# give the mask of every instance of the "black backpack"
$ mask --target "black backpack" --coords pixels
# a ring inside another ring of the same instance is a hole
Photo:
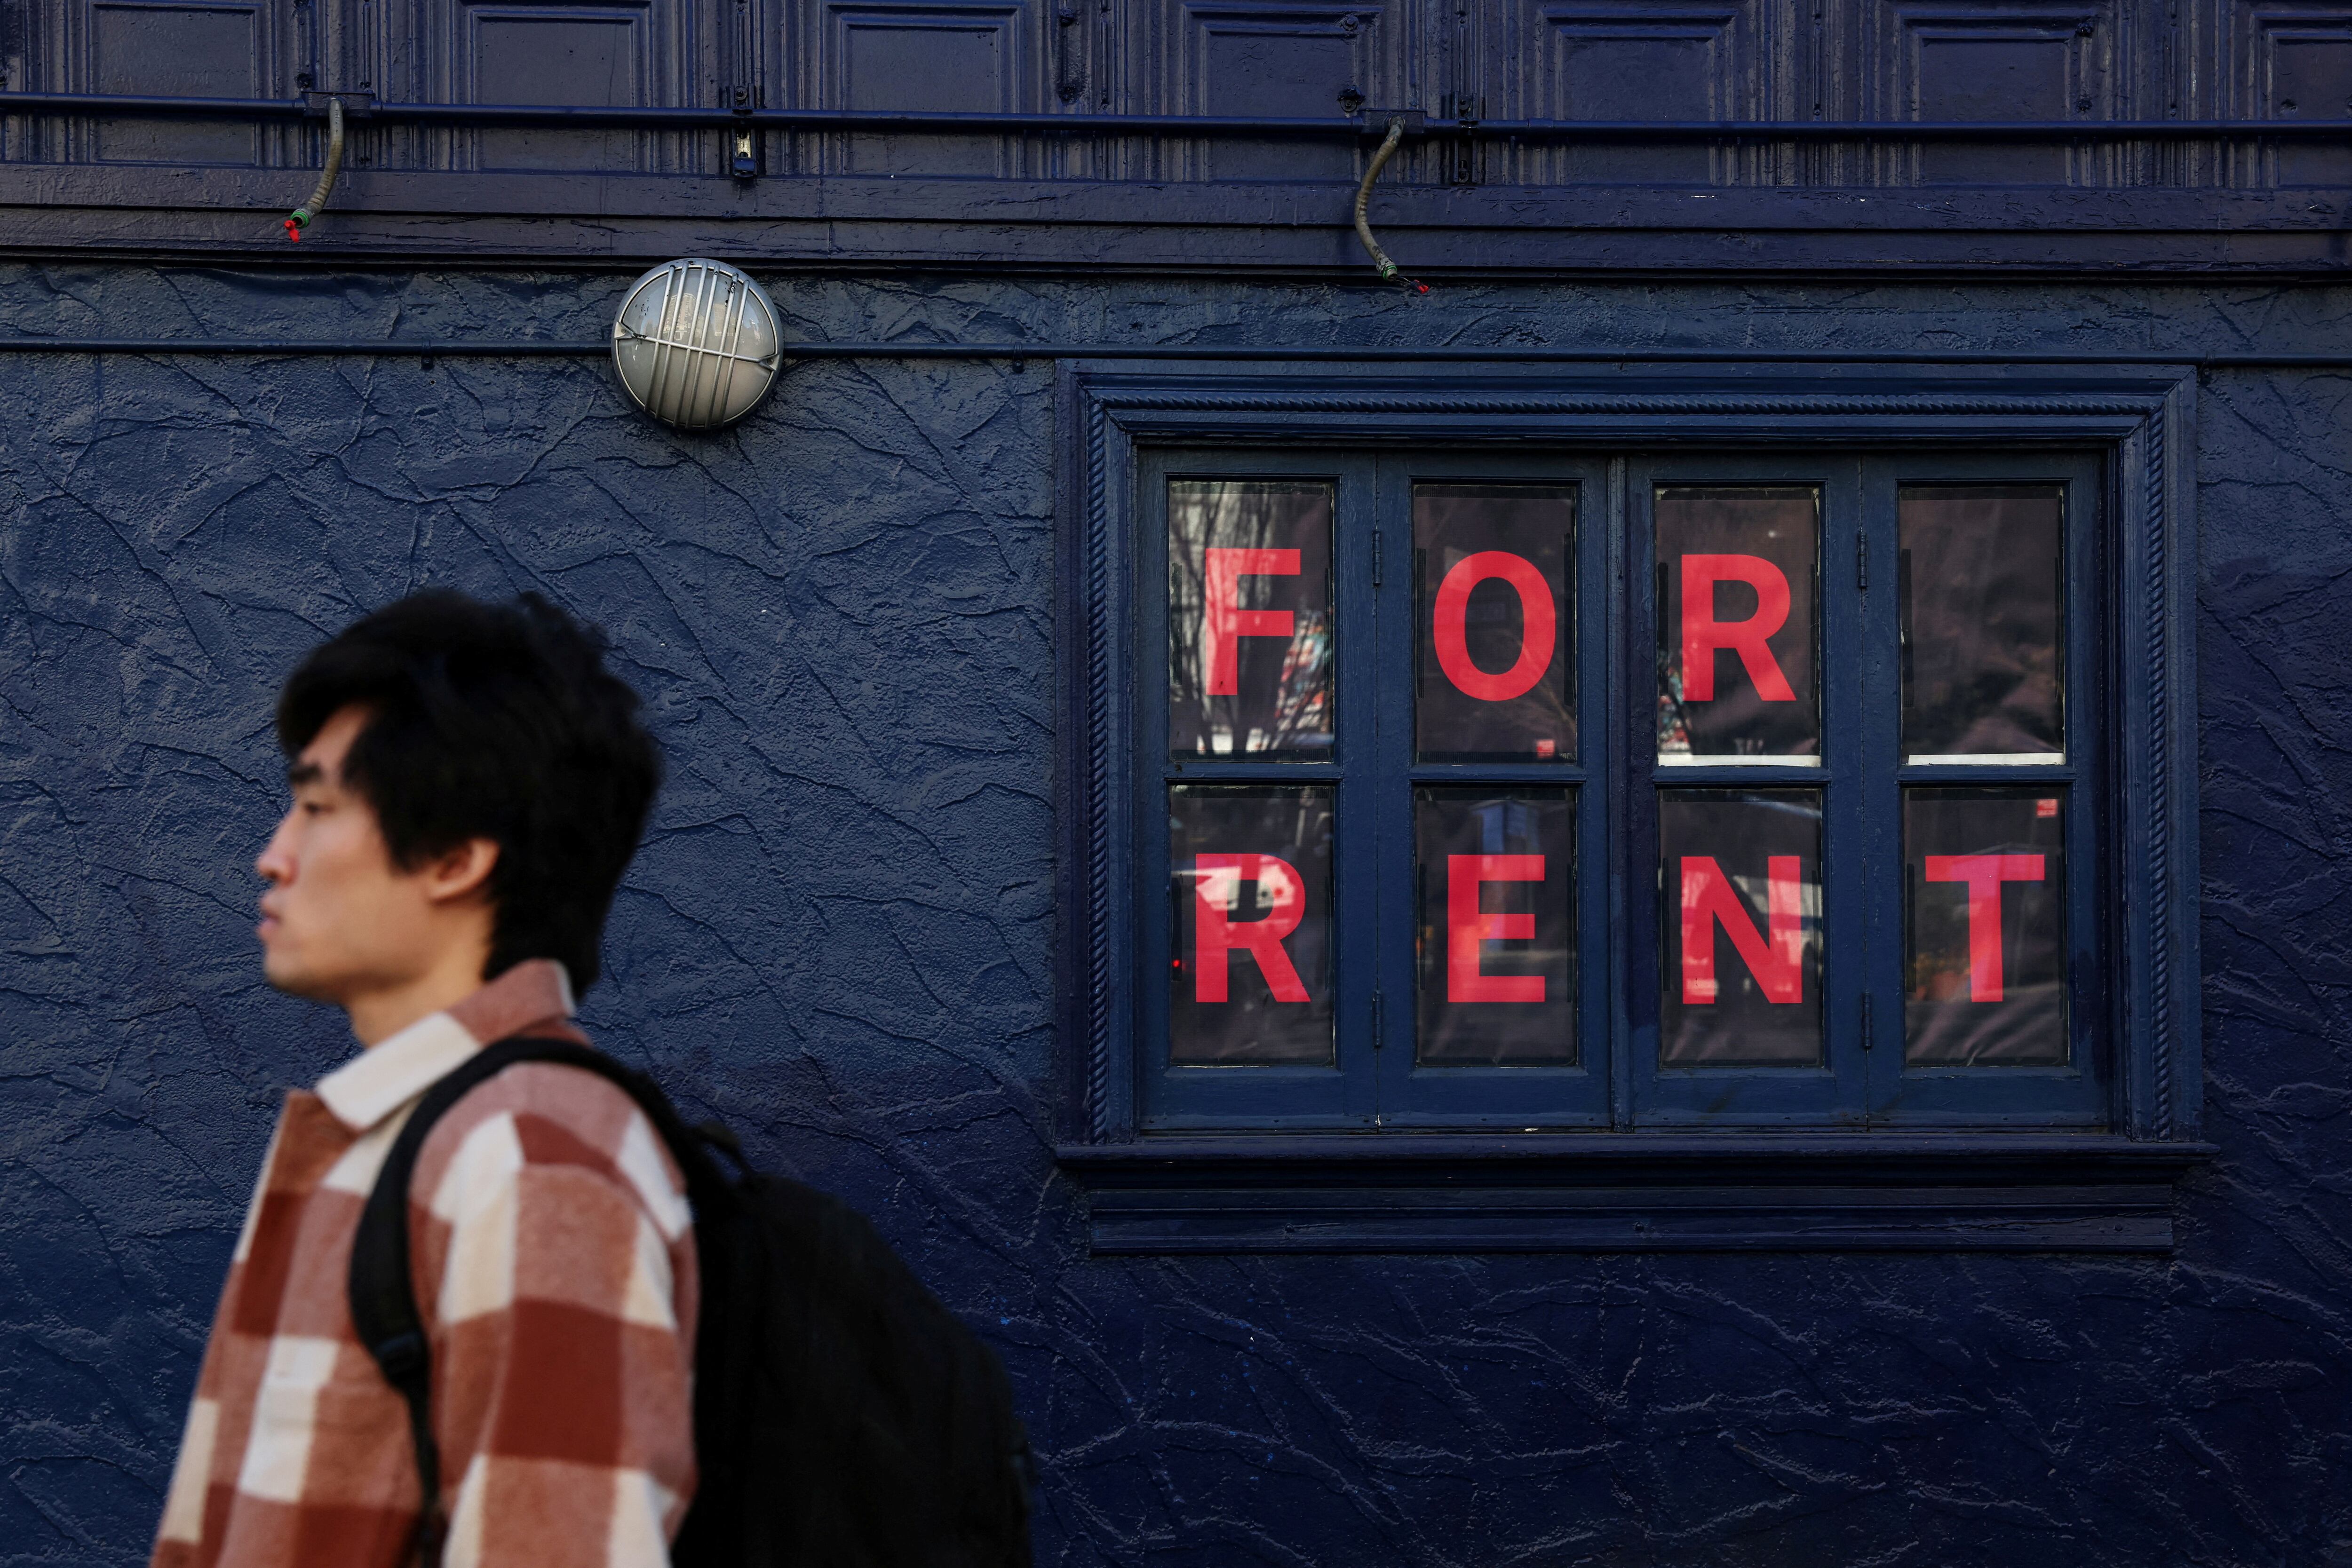
[[[686,1178],[696,1225],[700,1291],[693,1406],[699,1487],[671,1550],[676,1568],[1029,1568],[1029,1450],[999,1359],[928,1291],[861,1214],[800,1182],[750,1170],[733,1136],[716,1124],[688,1129],[652,1080],[574,1042],[519,1037],[488,1046],[426,1091],[394,1144],[363,1210],[352,1249],[349,1301],[359,1336],[408,1406],[425,1504],[417,1543],[424,1563],[437,1565],[446,1521],[438,1514],[439,1458],[429,1421],[429,1346],[411,1288],[406,1207],[415,1159],[429,1129],[467,1092],[518,1061],[551,1061],[598,1073],[631,1094],[666,1142]]]

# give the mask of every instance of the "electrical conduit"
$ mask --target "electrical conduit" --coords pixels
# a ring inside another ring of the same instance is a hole
[[[1368,221],[1369,198],[1374,183],[1401,143],[1405,127],[1402,119],[1393,119],[1359,187],[1354,208],[1354,223],[1357,235],[1384,281],[1393,282],[1414,292],[1426,295],[1429,286],[1402,274],[1376,240]]]
[[[341,99],[331,97],[328,101],[329,121],[329,142],[323,169],[320,179],[310,197],[282,222],[289,242],[299,242],[303,229],[326,204],[338,176],[344,148],[344,118]]]

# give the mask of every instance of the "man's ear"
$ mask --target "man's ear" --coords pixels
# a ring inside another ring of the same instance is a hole
[[[465,841],[427,862],[419,873],[427,897],[436,904],[462,900],[482,890],[497,863],[500,846],[491,839],[477,837]]]

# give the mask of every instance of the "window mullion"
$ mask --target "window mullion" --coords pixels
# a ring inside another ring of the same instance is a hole
[[[1341,460],[1335,535],[1340,722],[1338,835],[1339,868],[1334,915],[1339,960],[1337,1040],[1344,1112],[1349,1121],[1376,1124],[1381,1101],[1381,1050],[1376,1050],[1376,1029],[1394,1037],[1394,1001],[1388,998],[1385,912],[1395,898],[1391,883],[1391,811],[1383,796],[1396,719],[1381,699],[1391,672],[1380,599],[1391,569],[1379,529],[1385,480],[1382,463],[1370,455]],[[1377,563],[1382,583],[1373,582]]]
[[[1859,903],[1866,926],[1853,1004],[1858,1044],[1863,1047],[1867,1113],[1874,1123],[1890,1113],[1899,1099],[1905,1045],[1903,955],[1905,929],[1901,793],[1896,768],[1901,743],[1901,656],[1896,612],[1903,571],[1893,468],[1882,458],[1862,464],[1856,521],[1868,567],[1866,581],[1857,573],[1861,653],[1855,674],[1863,695],[1858,745],[1861,796],[1858,873],[1850,878],[1850,896]]]
[[[1378,541],[1378,580],[1369,593],[1376,632],[1367,673],[1377,714],[1378,752],[1363,799],[1377,821],[1380,885],[1376,902],[1344,913],[1377,929],[1370,1002],[1378,1048],[1366,1062],[1375,1123],[1392,1118],[1409,1104],[1410,1068],[1414,1047],[1413,918],[1416,906],[1409,776],[1412,749],[1412,566],[1408,465],[1397,456],[1378,459],[1366,508],[1370,532]]]
[[[1585,538],[1600,537],[1579,552],[1586,573],[1582,601],[1595,626],[1583,634],[1584,731],[1593,738],[1586,761],[1591,785],[1584,804],[1588,874],[1584,947],[1587,990],[1604,998],[1606,1012],[1587,1007],[1586,1018],[1605,1017],[1608,1026],[1592,1042],[1605,1051],[1610,1124],[1620,1131],[1632,1128],[1634,1115],[1632,1018],[1629,1009],[1632,848],[1629,810],[1633,758],[1627,746],[1626,716],[1634,712],[1633,682],[1639,679],[1646,700],[1652,664],[1629,657],[1629,637],[1640,623],[1633,601],[1636,563],[1631,524],[1629,460],[1620,453],[1607,461],[1601,527],[1584,530]]]
[[[1867,1067],[1861,1043],[1862,999],[1865,993],[1870,910],[1867,889],[1875,858],[1868,748],[1869,683],[1860,678],[1866,638],[1863,598],[1855,590],[1864,561],[1862,463],[1833,464],[1824,476],[1819,584],[1822,635],[1824,785],[1822,834],[1822,994],[1825,1060],[1835,1080],[1834,1115],[1859,1120],[1867,1094]]]

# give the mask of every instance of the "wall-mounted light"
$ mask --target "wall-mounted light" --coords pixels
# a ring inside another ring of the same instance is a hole
[[[771,298],[747,274],[723,262],[688,257],[667,263],[643,275],[629,289],[617,311],[612,333],[614,366],[624,387],[642,410],[666,423],[686,430],[715,429],[744,417],[758,404],[774,381],[781,360],[781,318]]]

